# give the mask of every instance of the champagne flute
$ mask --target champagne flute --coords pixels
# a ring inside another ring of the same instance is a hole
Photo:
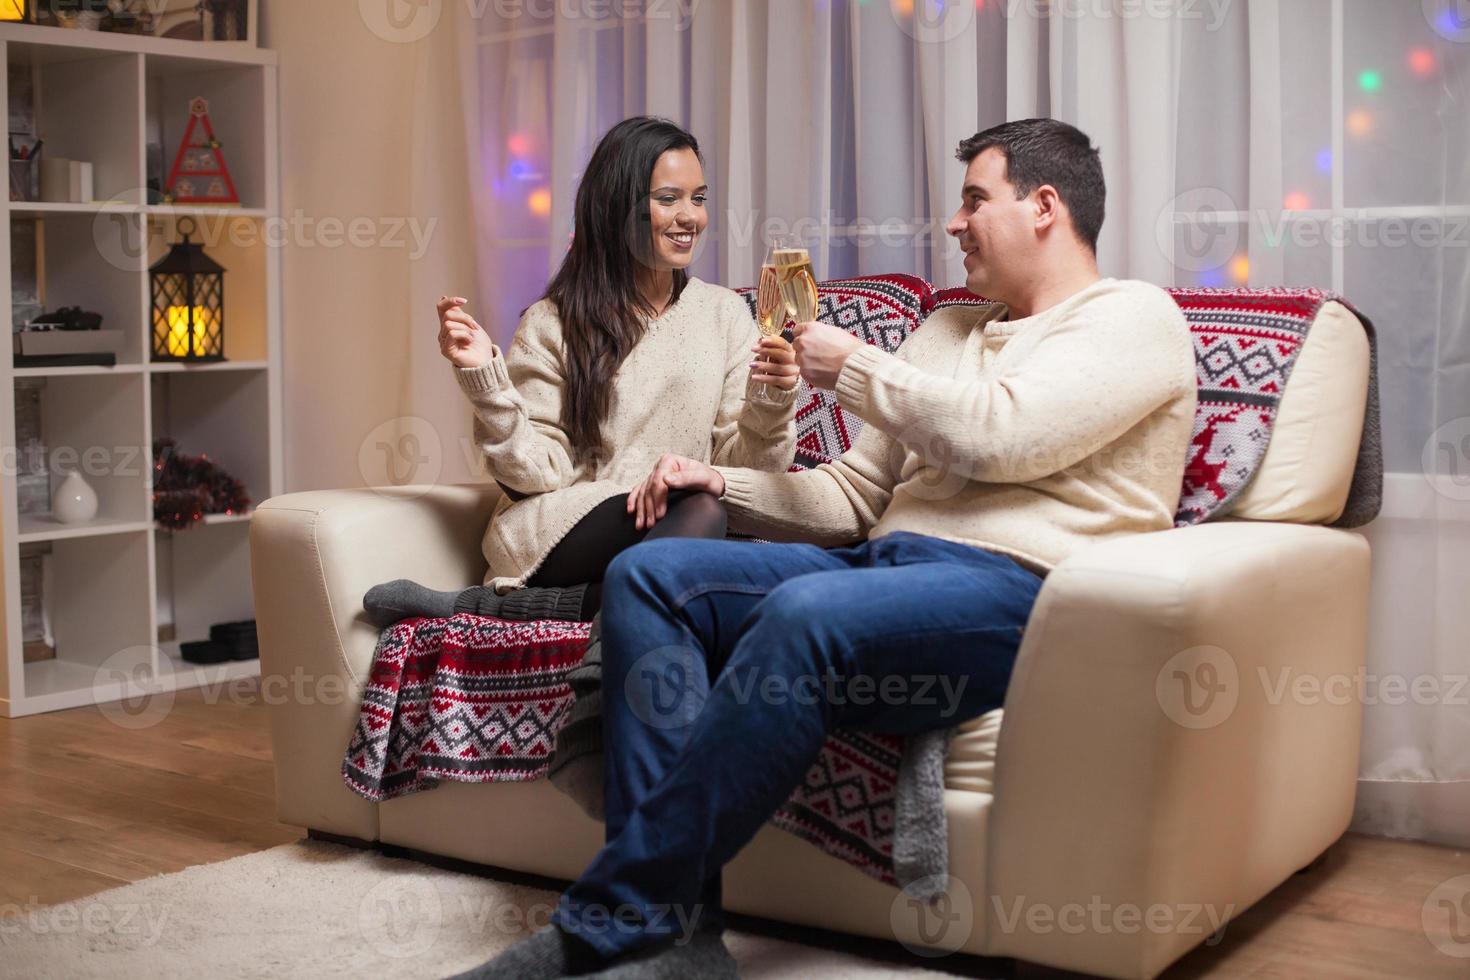
[[[771,261],[776,272],[778,285],[789,316],[796,323],[813,321],[817,318],[819,296],[809,251],[796,237],[777,238],[771,249]]]
[[[775,269],[769,254],[760,271],[757,293],[757,319],[759,330],[762,336],[779,336],[784,327],[784,315],[778,320],[776,315],[779,310],[784,314],[783,303]],[[767,396],[767,386],[763,381],[757,394],[761,397]]]

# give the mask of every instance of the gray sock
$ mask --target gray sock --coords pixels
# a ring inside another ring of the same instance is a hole
[[[569,935],[553,924],[514,945],[489,961],[454,977],[449,980],[559,980],[564,977],[586,975],[601,969],[607,964],[594,949],[581,940]]]
[[[739,980],[736,962],[725,946],[720,931],[699,928],[688,942],[657,946],[613,961],[611,966],[595,975],[600,980],[682,980],[696,977],[702,980]]]
[[[454,605],[457,592],[432,590],[409,580],[400,579],[375,586],[368,591],[363,600],[364,608],[371,620],[380,627],[385,627],[404,619],[417,616],[436,617],[448,617],[454,615]]]
[[[582,612],[588,585],[565,587],[525,587],[500,596],[491,586],[480,586],[468,588],[459,593],[452,603],[454,612],[496,617],[516,621],[557,620],[578,622],[582,620]]]

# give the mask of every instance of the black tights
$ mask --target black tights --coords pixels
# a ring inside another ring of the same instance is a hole
[[[727,516],[724,506],[716,497],[703,491],[675,490],[668,493],[667,514],[651,528],[638,530],[635,515],[627,513],[628,495],[621,495],[604,501],[587,514],[552,550],[527,583],[527,587],[566,587],[589,584],[583,604],[583,620],[590,620],[601,605],[601,583],[608,566],[619,553],[645,540],[674,537],[721,539],[727,534]]]

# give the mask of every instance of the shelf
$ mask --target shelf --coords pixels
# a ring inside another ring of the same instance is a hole
[[[228,682],[237,678],[257,677],[260,673],[260,662],[258,658],[240,661],[232,661],[211,665],[194,665],[182,659],[178,640],[159,644],[158,671],[155,675],[161,690],[179,690]]]
[[[269,363],[264,360],[248,360],[211,362],[192,364],[184,362],[152,362],[149,366],[150,373],[185,374],[204,372],[239,371],[259,371],[268,369]]]
[[[131,53],[149,56],[174,57],[205,63],[248,65],[277,65],[277,52],[256,47],[252,42],[203,42],[26,24],[2,24],[0,28],[0,40],[16,47],[32,49],[38,56],[53,60],[78,59],[97,53]]]
[[[140,374],[143,370],[142,364],[119,364],[114,367],[98,366],[69,366],[47,367],[17,368],[13,369],[13,375],[18,378],[37,377],[68,377],[75,376]]]
[[[248,524],[253,517],[253,509],[247,513],[230,515],[222,514],[206,514],[198,524],[205,526],[216,526],[242,524]],[[160,525],[154,524],[154,530],[162,534],[169,534],[190,533],[197,530],[197,526],[182,530],[178,530]]]
[[[153,526],[150,522],[116,520],[100,517],[88,522],[73,524],[64,524],[44,515],[19,515],[19,544],[93,537],[146,530]]]
[[[11,269],[0,272],[15,297],[46,310],[73,305],[96,311],[125,335],[116,366],[16,367],[0,370],[0,421],[16,463],[0,470],[0,507],[10,507],[4,581],[6,665],[0,671],[0,715],[15,717],[98,704],[123,727],[161,693],[260,675],[258,659],[199,667],[182,661],[178,642],[158,644],[161,626],[180,639],[207,636],[212,624],[254,617],[249,544],[254,513],[209,515],[183,533],[158,527],[152,516],[152,444],[156,436],[176,436],[180,452],[207,456],[243,482],[254,503],[280,491],[280,365],[281,257],[266,224],[279,219],[278,55],[249,44],[201,42],[0,23],[0,50],[13,76],[31,90],[32,131],[46,139],[45,155],[92,162],[95,200],[87,202],[2,202],[14,244]],[[152,361],[150,266],[178,240],[178,223],[195,218],[194,238],[227,270],[225,346],[233,360],[195,364]],[[196,96],[205,97],[243,206],[148,204],[147,182],[171,166]],[[20,577],[11,573],[23,545],[29,572],[39,557],[54,659],[24,664],[19,647],[31,623],[20,618]],[[60,524],[48,514],[18,514],[19,504],[42,509],[62,470],[78,468],[99,497],[98,517],[81,525]],[[37,432],[40,442],[17,447],[20,411],[28,439]]]
[[[144,205],[119,201],[97,201],[85,203],[45,202],[25,202],[13,201],[7,203],[12,217],[42,217],[55,214],[99,215],[106,213],[141,214],[150,217],[227,217],[257,219],[268,217],[268,211],[264,208],[194,205]]]

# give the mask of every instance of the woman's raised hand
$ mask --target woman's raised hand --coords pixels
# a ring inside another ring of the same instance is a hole
[[[780,336],[762,336],[751,350],[759,358],[750,364],[751,378],[758,383],[768,383],[786,392],[796,388],[800,378],[799,370],[793,346]]]
[[[461,297],[444,296],[437,304],[440,325],[438,339],[442,355],[458,368],[471,369],[482,367],[490,362],[494,353],[494,347],[488,333],[469,315],[463,311],[462,306],[469,301]]]

